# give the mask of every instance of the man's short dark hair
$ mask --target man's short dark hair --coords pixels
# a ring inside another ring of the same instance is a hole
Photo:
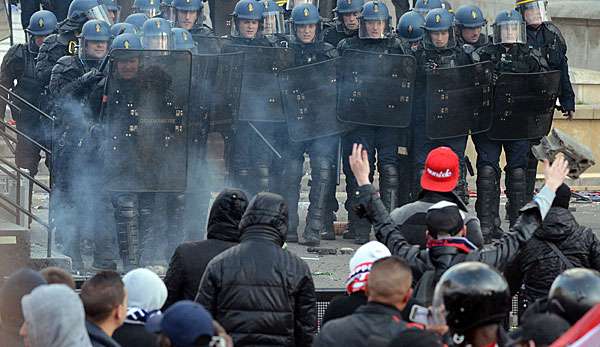
[[[45,278],[48,284],[64,284],[68,286],[75,291],[76,287],[73,277],[66,271],[61,268],[57,267],[47,267],[40,271],[41,275]]]
[[[406,260],[398,256],[388,256],[380,259],[373,263],[369,274],[368,283],[368,288],[370,295],[375,295],[381,297],[391,297],[397,295],[406,295],[402,292],[409,289],[412,282],[412,272],[410,267]]]
[[[119,274],[113,271],[103,271],[98,273],[83,284],[80,295],[85,310],[86,316],[89,320],[99,323],[108,319],[114,309],[123,303],[125,296],[125,292],[124,285]]]

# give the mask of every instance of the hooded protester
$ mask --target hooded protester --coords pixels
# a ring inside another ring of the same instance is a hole
[[[160,277],[150,270],[143,268],[139,268],[128,272],[123,278],[123,282],[128,294],[128,306],[127,315],[124,324],[116,330],[113,335],[113,339],[119,343],[122,347],[151,346],[157,346],[157,341],[156,336],[145,329],[145,325],[149,318],[156,314],[161,314],[160,309],[165,303],[167,296],[167,289]]]
[[[579,225],[569,210],[569,205],[571,194],[570,188],[564,183],[557,191],[552,205],[541,227],[537,229],[532,238],[520,252],[511,266],[506,270],[505,274],[513,292],[517,290],[524,284],[524,295],[530,303],[546,296],[555,278],[565,270],[574,267],[589,268],[600,271],[600,242],[598,238],[590,228]]]
[[[181,300],[193,300],[196,295],[200,281],[208,264],[213,258],[227,249],[239,243],[240,237],[239,223],[248,205],[248,199],[243,191],[235,189],[224,189],[216,198],[211,208],[207,229],[207,240],[184,243],[177,247],[171,259],[164,281],[168,290],[168,297],[164,309]]]
[[[19,334],[19,330],[23,324],[24,319],[21,307],[21,300],[23,296],[29,294],[33,289],[46,283],[43,277],[36,271],[29,269],[21,269],[10,276],[5,283],[0,293],[0,339],[3,347],[19,347],[23,346],[23,341]]]
[[[303,347],[311,345],[313,337],[316,332],[317,314],[316,297],[313,280],[308,265],[297,256],[282,248],[286,239],[288,219],[287,205],[281,196],[264,192],[256,195],[249,205],[240,222],[241,237],[240,244],[220,254],[210,262],[201,281],[196,301],[203,305],[233,338],[235,346],[251,346],[271,345]]]
[[[23,314],[25,322],[21,329],[20,334],[24,339],[26,346],[35,347],[92,347],[85,325],[85,312],[81,301],[76,293],[66,285],[60,284],[39,286],[21,299]]]

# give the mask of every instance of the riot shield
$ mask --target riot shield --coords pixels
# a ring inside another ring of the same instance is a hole
[[[210,86],[213,86],[213,90],[209,117],[210,125],[210,132],[226,132],[230,130],[231,126],[238,115],[242,78],[242,74],[244,55],[239,52],[237,53],[227,53],[218,55],[217,67],[214,72],[210,74],[208,80]]]
[[[216,35],[219,36],[229,35],[231,32],[231,14],[233,11],[237,2],[236,0],[224,0],[220,1],[213,1],[214,9],[210,8],[213,29]]]
[[[109,58],[109,73],[107,79],[102,115],[106,138],[102,152],[107,170],[106,188],[111,191],[150,192],[173,192],[184,191],[186,187],[187,165],[187,122],[192,64],[191,54],[186,51],[113,50]]]
[[[337,115],[340,121],[357,124],[366,125],[404,128],[409,126],[411,117],[413,92],[416,73],[416,62],[414,57],[408,55],[386,54],[353,50],[347,50],[338,61],[338,110]]]
[[[352,124],[339,122],[336,116],[336,100],[337,96],[336,77],[336,58],[322,62],[283,70],[279,76],[284,112],[287,122],[288,131],[291,141],[305,141],[327,136],[343,133],[351,129]]]
[[[193,39],[196,44],[198,54],[216,54],[220,53],[223,47],[229,44],[231,44],[231,40],[229,38],[212,36],[208,36],[200,34],[192,34]]]
[[[491,140],[516,140],[535,139],[547,135],[551,128],[556,100],[559,94],[560,82],[560,71],[555,71],[535,73],[504,73],[499,76],[495,86],[494,95],[492,126],[488,133]]]
[[[238,119],[243,121],[264,122],[285,122],[283,111],[280,88],[277,75],[281,71],[292,66],[294,61],[294,55],[293,51],[287,48],[259,47],[255,46],[229,45],[223,48],[223,53],[234,52],[244,52],[243,71]]]
[[[492,88],[493,66],[491,62],[486,62],[457,67],[435,69],[427,73],[426,106],[426,135],[432,139],[445,139],[488,131],[491,125],[492,107]]]

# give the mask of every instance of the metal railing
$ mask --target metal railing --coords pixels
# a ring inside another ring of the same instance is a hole
[[[14,216],[17,224],[21,224],[22,213],[28,217],[27,227],[29,227],[33,221],[37,222],[47,230],[47,245],[46,249],[47,257],[51,257],[52,253],[52,233],[48,222],[37,216],[32,212],[32,202],[34,187],[38,187],[50,195],[51,188],[33,177],[25,171],[19,168],[15,164],[4,158],[0,157],[0,171],[16,182],[16,187],[15,202],[7,197],[0,195],[0,208],[2,208]],[[0,99],[4,100],[11,108],[12,111],[23,112],[23,108],[30,112],[46,119],[50,122],[53,122],[53,118],[23,98],[4,86],[0,85]],[[36,146],[45,152],[46,157],[51,156],[51,150],[40,143],[27,134],[21,131],[4,120],[0,118],[0,122],[4,127],[4,131],[0,131],[0,136],[2,136],[8,145],[10,150],[14,152],[14,145],[19,141],[26,141]],[[22,205],[22,201],[21,190],[23,177],[27,180],[28,186],[27,188],[28,202],[26,209]]]

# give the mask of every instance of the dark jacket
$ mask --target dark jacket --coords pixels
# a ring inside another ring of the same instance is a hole
[[[232,337],[236,346],[310,346],[316,330],[317,318],[316,298],[313,280],[308,265],[297,256],[281,248],[286,238],[288,218],[287,206],[281,196],[269,193],[259,193],[251,202],[239,225],[242,232],[241,243],[220,254],[210,262],[202,279],[196,301],[204,305]]]
[[[99,327],[95,324],[87,320],[86,321],[86,328],[91,341],[93,347],[122,347],[116,341],[109,336]]]
[[[332,347],[336,346],[345,347],[367,347],[368,343],[369,337],[374,336],[384,339],[392,339],[407,328],[407,323],[402,320],[402,313],[394,307],[374,302],[370,302],[365,305],[358,308],[354,314],[346,317],[330,321],[321,328],[321,331],[315,339],[314,347]]]
[[[329,303],[321,321],[321,326],[322,326],[329,321],[351,315],[360,307],[367,304],[367,297],[364,291],[359,291],[349,295],[337,296]],[[409,321],[410,317],[410,311],[413,305],[423,305],[417,302],[414,298],[410,298],[405,308],[401,313],[402,319],[405,321]]]
[[[211,208],[207,229],[207,240],[184,243],[177,247],[171,259],[164,281],[168,290],[168,297],[163,310],[180,300],[194,300],[198,291],[200,281],[209,262],[216,256],[227,249],[239,243],[240,236],[239,223],[248,204],[246,196],[242,191],[233,189],[226,189],[217,196]]]
[[[519,253],[515,260],[506,271],[506,276],[514,293],[523,283],[525,288],[524,293],[530,302],[547,295],[554,279],[568,267],[550,247],[547,243],[553,243],[575,267],[591,268],[600,271],[600,242],[591,229],[579,225],[569,210],[561,207],[552,207],[543,222],[542,226],[536,230],[533,237]]]
[[[158,347],[158,335],[148,332],[143,324],[137,324],[125,323],[115,331],[112,337],[118,343],[123,347]]]
[[[523,207],[522,212],[514,227],[504,237],[500,242],[491,247],[466,251],[460,247],[441,245],[422,250],[418,245],[412,245],[408,243],[400,231],[400,227],[393,222],[381,200],[377,191],[372,185],[365,185],[358,188],[358,205],[355,207],[359,213],[370,220],[374,227],[376,238],[390,249],[391,253],[402,257],[410,264],[414,280],[418,281],[427,270],[435,270],[437,279],[447,269],[453,265],[466,261],[479,261],[502,270],[507,264],[513,260],[519,250],[531,237],[535,231],[541,224],[541,213],[537,202],[532,202]]]
[[[390,214],[393,221],[397,224],[402,226],[403,235],[410,244],[420,245],[422,249],[426,247],[426,232],[427,228],[425,219],[428,209],[435,204],[441,201],[448,201],[454,203],[466,214],[462,217],[467,228],[467,233],[466,237],[477,247],[483,247],[484,243],[479,220],[474,216],[469,215],[467,208],[463,201],[453,192],[444,193],[422,190],[419,194],[417,201],[402,206],[393,210]]]

